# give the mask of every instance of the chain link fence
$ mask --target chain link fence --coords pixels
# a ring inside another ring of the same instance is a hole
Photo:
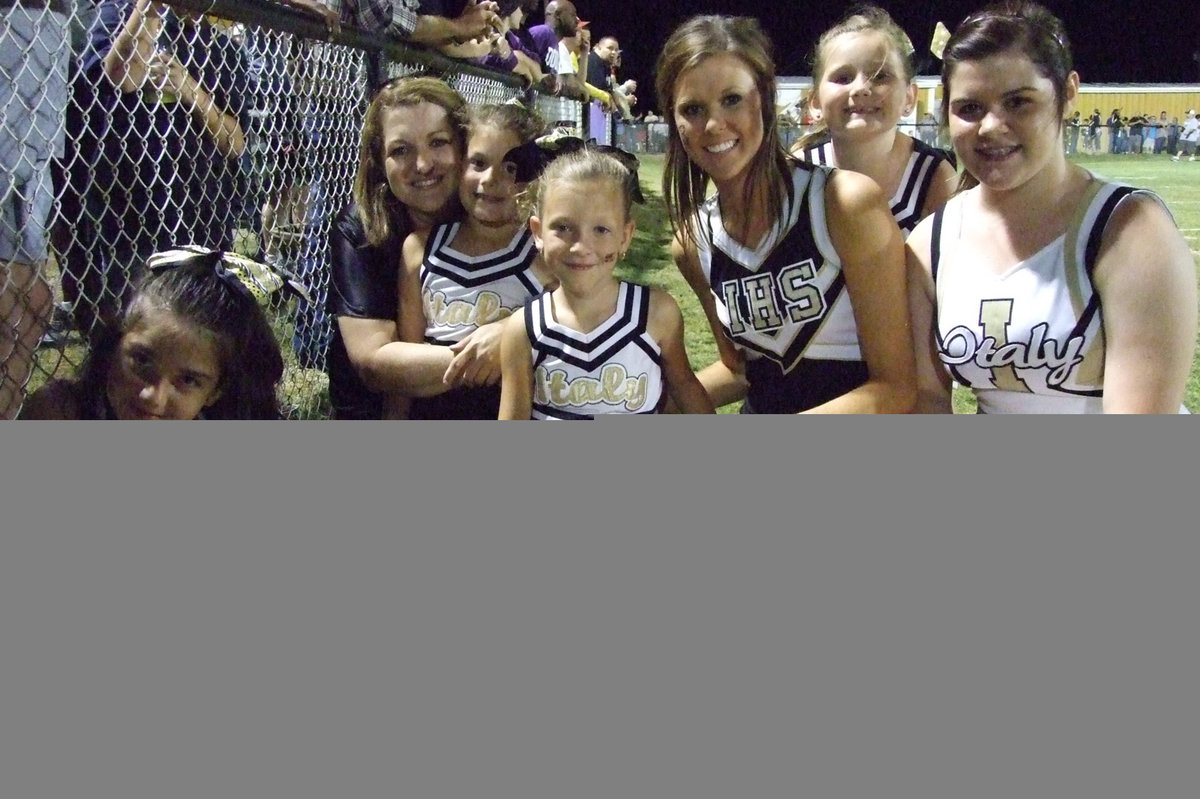
[[[289,418],[325,418],[329,409],[325,356],[333,322],[324,309],[329,276],[329,231],[332,218],[351,198],[361,123],[373,84],[416,71],[440,75],[474,106],[520,97],[532,103],[547,121],[585,130],[582,104],[525,89],[519,79],[347,26],[332,39],[321,22],[267,0],[173,0],[156,39],[159,51],[173,58],[203,89],[198,99],[205,111],[188,110],[175,92],[122,86],[143,79],[110,49],[132,18],[136,2],[72,0],[0,0],[5,25],[0,31],[0,107],[4,112],[0,146],[7,174],[4,202],[18,240],[44,215],[48,241],[46,260],[2,251],[0,265],[0,418],[15,416],[26,393],[53,376],[72,376],[103,323],[117,313],[123,295],[152,251],[188,241],[278,263],[308,285],[313,302],[296,299],[270,310],[287,366],[281,398]],[[41,170],[43,185],[21,176]],[[52,96],[55,74],[60,75],[59,97]],[[31,125],[31,109],[42,115]]]

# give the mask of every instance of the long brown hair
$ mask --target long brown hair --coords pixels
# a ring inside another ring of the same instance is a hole
[[[408,232],[408,211],[391,191],[386,177],[382,121],[383,111],[393,108],[414,106],[426,102],[445,108],[454,137],[456,150],[461,158],[466,148],[468,117],[467,104],[460,94],[439,78],[424,76],[406,76],[394,80],[384,86],[372,100],[365,115],[360,142],[358,167],[353,188],[353,195],[369,243],[374,246],[382,245],[393,234],[403,235]]]
[[[663,179],[663,193],[669,216],[686,243],[695,243],[697,235],[695,216],[706,197],[709,177],[687,157],[682,145],[674,114],[675,91],[681,75],[715,54],[731,53],[741,60],[754,76],[762,107],[763,142],[751,163],[743,200],[748,203],[760,192],[766,196],[766,212],[772,219],[780,214],[785,203],[788,183],[786,178],[792,162],[780,139],[775,118],[776,79],[772,42],[754,18],[702,14],[692,18],[675,29],[666,42],[656,64],[656,92],[669,131],[667,156]]]

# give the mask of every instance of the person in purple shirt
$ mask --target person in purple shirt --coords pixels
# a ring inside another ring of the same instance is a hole
[[[556,94],[572,99],[585,100],[587,96],[581,79],[568,51],[562,43],[563,39],[575,36],[580,25],[575,6],[570,0],[550,0],[545,7],[545,23],[530,28],[529,32],[541,62],[546,66],[547,78],[553,77],[553,88]]]
[[[522,77],[529,86],[540,83],[544,76],[543,65],[536,52],[528,48],[518,33],[527,16],[527,8],[532,0],[499,0],[500,26],[503,36],[497,40],[491,53],[480,59],[481,65],[499,71],[512,72]]]

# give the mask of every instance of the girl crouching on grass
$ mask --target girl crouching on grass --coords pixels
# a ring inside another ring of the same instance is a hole
[[[284,368],[278,342],[259,303],[286,286],[302,294],[304,290],[269,271],[266,267],[235,255],[192,246],[151,255],[148,274],[133,294],[114,328],[104,332],[85,360],[76,379],[55,379],[33,393],[23,408],[22,419],[279,419],[281,415],[276,393]]]

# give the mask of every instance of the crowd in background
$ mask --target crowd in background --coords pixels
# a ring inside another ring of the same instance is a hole
[[[1182,124],[1177,116],[1168,117],[1167,111],[1163,110],[1156,116],[1150,113],[1122,114],[1121,109],[1115,107],[1106,119],[1102,119],[1100,109],[1094,108],[1089,116],[1084,117],[1081,111],[1076,111],[1068,118],[1064,133],[1064,145],[1068,155],[1129,154],[1169,154],[1179,161],[1179,156],[1193,154],[1200,124],[1194,109],[1189,109]]]

